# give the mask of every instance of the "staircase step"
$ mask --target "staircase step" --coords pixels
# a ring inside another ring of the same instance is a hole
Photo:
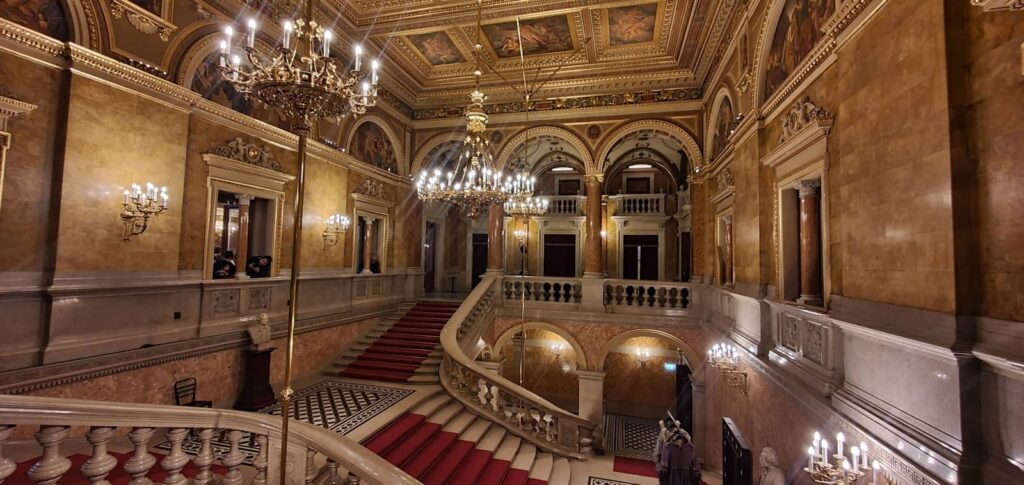
[[[446,425],[459,414],[463,411],[462,405],[456,402],[448,402],[448,404],[427,416],[427,421],[437,423],[443,426]]]
[[[366,352],[369,352],[381,354],[390,354],[416,356],[428,356],[432,351],[431,349],[413,348],[407,348],[399,346],[376,343],[367,347]]]
[[[549,453],[539,453],[533,463],[528,477],[533,480],[538,480],[546,482],[550,476],[553,464],[553,456]]]
[[[421,480],[430,469],[434,463],[457,439],[457,433],[450,432],[443,430],[432,435],[419,452],[404,464],[401,468],[409,474]]]
[[[482,438],[477,441],[476,448],[487,451],[490,453],[494,453],[503,441],[506,434],[505,428],[501,426],[492,426]]]
[[[551,485],[567,485],[570,483],[571,473],[571,466],[569,462],[566,458],[559,458],[554,461],[550,477],[546,482]]]
[[[429,419],[429,417],[448,406],[451,402],[451,398],[444,392],[440,392],[423,400],[408,411],[413,414],[421,415]]]
[[[425,420],[424,416],[410,413],[406,413],[376,433],[369,439],[364,442],[364,446],[378,455],[382,455],[397,443],[401,439],[407,435],[409,431],[415,428]]]
[[[373,369],[389,371],[400,373],[413,373],[421,366],[418,364],[408,364],[388,362],[383,362],[360,359],[349,364],[348,367],[351,369],[355,368],[364,369]]]
[[[511,467],[514,469],[529,471],[537,455],[536,447],[532,444],[524,443],[519,449],[515,457],[512,461]]]
[[[529,479],[529,472],[526,470],[514,468],[510,468],[506,473],[501,485],[526,485]]]
[[[380,380],[392,382],[405,382],[410,378],[410,373],[403,373],[380,370],[372,369],[349,368],[338,373],[339,376],[372,380]]]
[[[482,473],[490,461],[492,453],[478,448],[474,448],[468,452],[458,465],[458,468],[447,481],[452,484],[476,484],[478,478]]]
[[[435,342],[426,342],[414,340],[396,338],[389,336],[385,336],[377,339],[374,345],[380,344],[381,345],[395,347],[410,347],[416,349],[427,350],[431,350],[438,344]]]
[[[441,332],[441,329],[433,329],[410,326],[394,326],[389,329],[390,332],[399,332],[407,334],[411,334],[429,336],[437,340]]]
[[[440,424],[429,422],[422,422],[410,433],[405,436],[388,451],[383,457],[392,464],[400,467],[405,463],[435,434],[440,431],[442,426]]]
[[[510,468],[510,462],[506,460],[497,460],[492,457],[492,458],[479,476],[476,483],[479,485],[500,485],[504,479]]]
[[[423,364],[426,358],[417,356],[397,355],[373,352],[363,352],[356,356],[361,360],[387,362],[416,365],[418,366]]]
[[[506,434],[504,438],[494,454],[494,459],[507,461],[510,465],[516,455],[521,443],[521,438],[511,434]]]
[[[425,335],[413,333],[409,333],[399,330],[390,330],[381,337],[381,339],[400,339],[418,342],[429,343],[436,343],[440,340],[437,335]]]
[[[473,448],[473,442],[459,439],[452,444],[436,461],[422,480],[425,485],[443,485],[464,460],[467,455]]]

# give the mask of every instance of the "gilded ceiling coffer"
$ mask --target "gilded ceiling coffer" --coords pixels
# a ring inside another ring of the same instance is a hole
[[[166,187],[159,188],[148,182],[144,191],[140,184],[132,184],[130,191],[125,189],[122,203],[123,207],[120,217],[124,226],[123,241],[129,241],[134,236],[143,234],[148,227],[150,218],[163,213],[167,210],[169,198]]]

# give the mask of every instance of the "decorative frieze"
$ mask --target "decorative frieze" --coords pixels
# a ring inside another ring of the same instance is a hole
[[[269,146],[252,142],[246,142],[240,136],[223,145],[212,148],[207,153],[261,167],[279,171],[281,170],[281,166],[271,151]]]
[[[137,30],[146,34],[157,34],[162,41],[167,42],[171,33],[178,27],[160,16],[128,0],[110,0],[110,11],[113,17],[117,19],[126,18],[129,23]]]
[[[823,109],[819,107],[808,97],[804,97],[793,105],[787,113],[782,117],[782,133],[779,139],[779,144],[782,144],[797,134],[812,126],[816,126],[824,128],[831,128],[833,120],[833,116]]]
[[[387,198],[382,184],[378,181],[374,179],[366,179],[355,189],[354,193],[376,198],[381,199],[385,199]]]

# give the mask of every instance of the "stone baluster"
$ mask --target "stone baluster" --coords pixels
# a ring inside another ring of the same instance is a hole
[[[314,459],[317,453],[314,449],[306,449],[305,476],[305,485],[311,485],[314,483],[317,473],[315,466]]]
[[[107,452],[108,444],[114,434],[115,428],[111,427],[92,427],[86,435],[86,439],[93,447],[92,455],[88,460],[81,465],[81,473],[95,485],[109,485],[110,482],[106,480],[107,475],[117,466],[117,459]]]
[[[3,457],[3,446],[9,439],[15,427],[11,425],[0,425],[0,485],[2,485],[3,481],[12,474],[13,474],[17,467],[15,463],[11,460]]]
[[[135,448],[133,455],[124,465],[124,470],[133,478],[128,485],[150,485],[153,483],[146,477],[149,471],[156,461],[155,457],[148,452],[148,443],[155,431],[154,428],[146,428],[138,427],[132,429],[128,436]]]
[[[200,450],[192,460],[198,470],[193,479],[193,484],[198,485],[205,485],[214,479],[210,469],[216,459],[211,448],[211,443],[213,436],[213,430],[208,428],[197,430],[196,434],[201,442]]]
[[[335,485],[338,483],[339,479],[338,471],[339,467],[336,461],[332,459],[328,458],[326,463],[327,471],[327,479],[323,483],[323,485]]]
[[[59,446],[68,434],[68,426],[43,426],[35,435],[36,440],[43,449],[43,454],[40,460],[34,464],[27,474],[30,479],[40,485],[55,485],[71,466],[70,460],[60,455]]]
[[[245,458],[238,448],[242,437],[242,432],[238,430],[230,430],[226,432],[226,438],[229,444],[229,452],[221,457],[221,462],[227,469],[222,481],[223,485],[240,485],[242,482],[242,474],[240,468]]]
[[[253,464],[253,465],[256,470],[256,475],[253,482],[253,485],[267,485],[267,470],[269,462],[268,439],[267,435],[258,435],[255,437],[258,447],[258,452]]]
[[[184,483],[188,480],[181,472],[187,464],[189,460],[189,456],[182,451],[182,444],[188,433],[188,429],[184,428],[171,428],[166,433],[166,438],[171,444],[170,451],[159,464],[166,473],[163,485],[172,485]]]
[[[360,481],[360,478],[350,473],[346,481],[346,485],[359,485]]]

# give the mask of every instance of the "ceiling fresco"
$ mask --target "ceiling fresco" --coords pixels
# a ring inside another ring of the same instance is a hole
[[[619,7],[607,9],[607,17],[608,45],[613,46],[619,46],[650,42],[654,41],[656,28],[658,27],[658,3],[652,3],[641,5]]]
[[[568,18],[564,15],[548,17],[520,20],[518,30],[522,33],[523,55],[537,55],[568,52],[576,49]],[[519,36],[517,32],[517,25],[515,21],[484,25],[482,30],[496,56],[500,58],[516,58],[520,56]]]
[[[460,63],[465,62],[466,59],[456,46],[449,35],[443,31],[418,34],[414,34],[406,36],[407,41],[422,55],[424,60],[435,66]]]

